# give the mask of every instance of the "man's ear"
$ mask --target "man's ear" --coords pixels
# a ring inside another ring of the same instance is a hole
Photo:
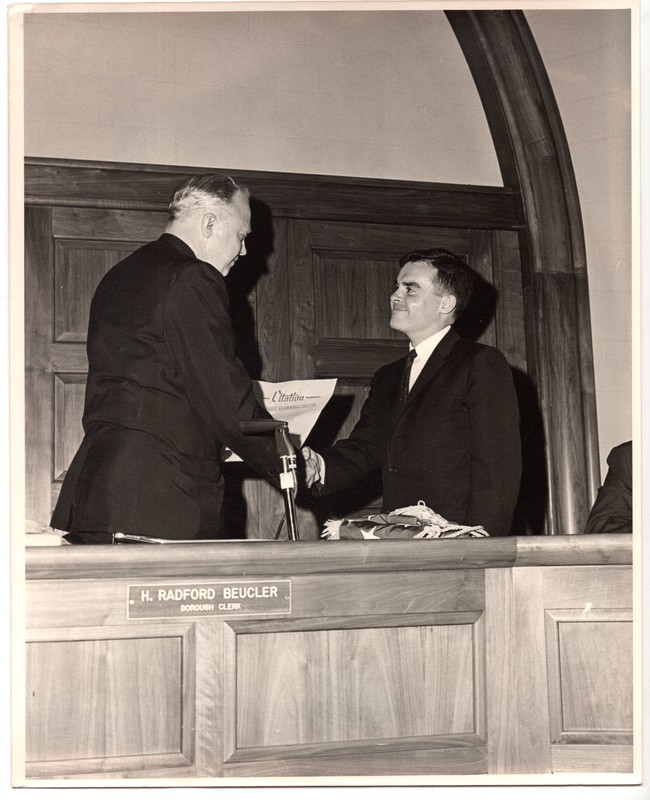
[[[441,313],[448,314],[452,314],[456,308],[457,302],[457,298],[451,294],[443,295],[440,306]]]
[[[217,221],[217,216],[211,211],[205,213],[201,218],[201,232],[205,238],[209,238],[213,235],[215,226]]]

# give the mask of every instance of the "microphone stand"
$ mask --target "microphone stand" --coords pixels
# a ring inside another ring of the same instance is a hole
[[[289,437],[289,429],[287,421],[272,420],[257,420],[243,421],[238,424],[243,434],[251,434],[274,433],[276,449],[282,463],[282,471],[280,475],[280,486],[283,493],[285,508],[285,516],[287,524],[288,536],[291,541],[299,541],[299,534],[295,502],[295,495],[297,488],[297,482],[296,475],[297,467],[295,450]]]

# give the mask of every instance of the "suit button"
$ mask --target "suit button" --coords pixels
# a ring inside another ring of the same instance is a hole
[[[398,471],[396,467],[391,466],[390,468],[389,466],[389,473],[394,474],[396,474]]]

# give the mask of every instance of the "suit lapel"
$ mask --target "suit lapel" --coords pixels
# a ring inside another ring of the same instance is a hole
[[[446,361],[453,347],[460,337],[454,328],[452,327],[436,347],[424,367],[408,395],[406,400],[400,410],[398,417],[408,408],[415,398],[423,389],[435,376]]]

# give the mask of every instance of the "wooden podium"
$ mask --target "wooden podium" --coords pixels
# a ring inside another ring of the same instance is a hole
[[[566,773],[571,772],[628,773],[632,771],[632,538],[629,534],[459,540],[302,542],[230,541],[215,543],[28,548],[26,555],[27,602],[25,776],[30,786],[54,779],[143,778],[178,779],[243,777],[263,783],[277,777]]]

